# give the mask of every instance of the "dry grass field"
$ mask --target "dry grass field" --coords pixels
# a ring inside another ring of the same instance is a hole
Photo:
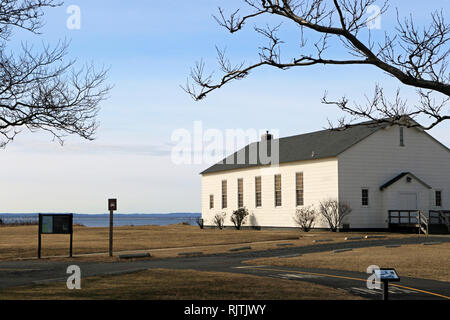
[[[180,252],[202,251],[204,254],[225,252],[240,245],[251,243],[252,250],[260,250],[276,248],[278,243],[291,243],[296,246],[313,245],[313,239],[331,239],[335,242],[342,242],[346,236],[358,236],[358,234],[352,233],[311,232],[305,233],[295,230],[243,230],[239,231],[231,229],[220,230],[214,229],[206,229],[202,230],[194,226],[176,225],[168,226],[136,226],[116,227],[114,233],[114,252],[120,252],[145,250],[151,252],[153,257],[167,257],[176,256]],[[36,258],[37,252],[37,226],[16,226],[12,227],[0,227],[0,260]],[[108,249],[109,228],[91,228],[74,226],[73,255],[101,253],[107,254]],[[69,235],[42,235],[42,257],[68,255],[69,241]],[[386,234],[389,238],[413,236],[417,235],[391,234]],[[82,259],[98,259],[98,256],[87,256]]]
[[[294,281],[228,273],[201,272],[188,270],[179,270],[155,269],[126,275],[91,277],[82,280],[81,290],[68,290],[65,282],[29,287],[12,288],[0,290],[0,296],[2,300],[14,299],[19,300],[44,300],[48,299],[63,300],[87,299],[138,300],[156,300],[160,299],[181,300],[264,300],[345,300],[362,299],[344,291],[300,281]]]
[[[245,262],[250,264],[311,268],[321,268],[353,271],[366,272],[368,266],[372,265],[376,265],[380,267],[394,267],[400,276],[423,278],[450,282],[450,243],[443,243],[434,245],[406,245],[395,248],[378,247],[354,249],[355,250],[339,253],[327,252],[306,254],[295,258],[282,258],[256,259]]]
[[[251,230],[237,234],[234,230],[201,230],[197,227],[181,225],[173,225],[169,226],[136,226],[116,227],[114,234],[114,251],[147,250],[158,248],[188,247],[207,244],[227,244],[257,241],[279,240],[288,239],[298,235],[298,233],[288,232],[255,231]],[[38,226],[18,226],[16,227],[0,227],[0,259],[36,257]],[[108,252],[109,228],[101,228],[74,227],[73,250],[74,255],[87,253]],[[68,255],[69,235],[42,235],[42,256]]]

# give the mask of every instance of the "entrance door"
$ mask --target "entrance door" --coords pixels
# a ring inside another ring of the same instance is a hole
[[[417,193],[400,193],[399,196],[399,209],[402,210],[417,210]]]
[[[417,210],[417,194],[415,193],[399,193],[399,209],[402,210],[406,210],[410,211],[413,210]],[[413,223],[417,223],[417,219],[415,215],[415,212],[414,214],[410,212],[400,212],[400,223],[410,224]]]

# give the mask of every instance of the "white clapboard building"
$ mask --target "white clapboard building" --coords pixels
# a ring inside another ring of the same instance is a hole
[[[413,127],[366,122],[344,130],[326,130],[277,139],[268,134],[262,136],[261,141],[253,143],[202,172],[202,216],[205,226],[214,226],[214,215],[226,213],[225,226],[232,226],[230,218],[233,211],[240,207],[246,207],[250,214],[245,226],[258,227],[296,227],[293,218],[296,208],[313,205],[318,208],[320,202],[326,199],[336,199],[350,205],[352,212],[344,221],[341,228],[360,229],[386,229],[394,225],[410,227],[416,226],[419,211],[429,218],[428,223],[445,223],[450,205],[450,150],[445,146],[419,127]],[[263,165],[259,158],[255,161],[248,154],[265,146],[266,142],[279,154],[279,165]],[[319,218],[314,228],[327,228],[326,223]]]

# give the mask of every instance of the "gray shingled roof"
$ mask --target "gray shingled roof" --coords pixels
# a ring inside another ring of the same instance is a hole
[[[342,130],[325,130],[277,139],[279,143],[279,162],[282,163],[305,160],[321,159],[336,156],[380,129],[386,127],[388,124],[375,124],[372,122],[367,122]],[[256,162],[251,163],[249,160],[249,149],[254,148],[259,149],[261,142],[256,142],[249,145],[205,170],[201,174],[253,167],[262,165],[259,156]],[[236,160],[238,153],[245,149],[245,162],[239,164]],[[234,159],[234,161],[228,161],[226,160]]]

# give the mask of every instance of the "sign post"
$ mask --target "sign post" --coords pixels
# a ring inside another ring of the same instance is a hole
[[[388,300],[389,298],[389,282],[399,282],[400,278],[396,272],[395,269],[391,268],[382,268],[378,270],[375,270],[375,272],[377,279],[383,283],[383,297],[382,295],[383,300]]]
[[[108,199],[108,208],[110,212],[110,221],[109,240],[109,256],[112,257],[113,255],[113,214],[117,209],[117,199]]]
[[[41,240],[42,234],[70,234],[70,242],[69,257],[72,257],[73,229],[73,214],[39,214],[38,239],[38,259],[42,258],[41,257],[41,252],[42,242]]]

